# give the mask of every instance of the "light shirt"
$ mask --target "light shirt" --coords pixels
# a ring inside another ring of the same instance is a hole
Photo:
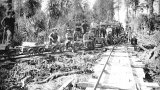
[[[107,34],[110,32],[112,32],[112,28],[110,27],[109,26],[106,30]]]

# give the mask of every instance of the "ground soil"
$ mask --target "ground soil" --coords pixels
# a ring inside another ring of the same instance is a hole
[[[70,72],[78,70],[76,69],[67,69],[67,71],[64,70],[60,71],[60,70],[68,65],[68,67],[72,67],[75,63],[78,67],[79,65],[79,70],[83,70],[82,71],[87,69],[92,70],[92,67],[96,64],[98,59],[101,57],[102,51],[103,50],[96,50],[94,51],[80,52],[76,54],[74,53],[57,54],[57,55],[52,54],[50,55],[37,56],[24,58],[21,58],[13,60],[1,61],[0,67],[1,71],[0,69],[1,78],[0,76],[1,81],[0,90],[6,90],[7,87],[16,86],[23,86],[24,83],[28,89],[26,90],[56,90],[63,84],[68,80],[74,77],[75,79],[76,77],[76,82],[82,81],[83,82],[87,81],[92,75],[92,72],[86,72],[71,74],[62,75],[58,77],[51,79],[51,80],[44,83],[35,83],[35,82],[44,80],[52,74],[56,73],[57,72],[63,73],[64,72]],[[56,68],[58,69],[56,70],[52,70],[52,72],[51,73],[51,68],[55,69]],[[30,77],[25,80],[24,78],[28,77],[26,76]],[[23,79],[25,81],[22,83]],[[89,66],[89,67],[87,66],[88,64]],[[87,67],[84,66],[86,65]]]

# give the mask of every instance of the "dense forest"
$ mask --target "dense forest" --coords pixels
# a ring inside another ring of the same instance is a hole
[[[107,20],[113,20],[114,9],[113,4],[114,4],[112,0],[105,1],[105,2],[101,0],[97,0],[95,5],[91,8],[93,9],[90,8],[89,3],[83,0],[46,0],[48,1],[40,0],[13,0],[12,3],[13,8],[16,13],[17,31],[16,30],[18,36],[15,36],[15,40],[19,42],[22,41],[35,41],[36,38],[36,42],[40,36],[42,38],[47,36],[50,32],[49,30],[54,27],[59,28],[59,33],[63,34],[65,31],[65,27],[74,28],[75,25],[74,25],[78,20],[83,21],[84,19],[88,20],[89,24],[92,20],[98,21],[103,20],[109,21]],[[5,7],[2,3],[1,5],[1,9],[2,17],[5,16]],[[43,4],[46,4],[45,10],[41,9],[44,7]],[[22,39],[24,40],[19,40]]]
[[[34,42],[43,43],[48,41],[48,36],[51,32],[53,28],[57,28],[60,36],[61,42],[66,41],[64,36],[68,27],[74,32],[75,25],[78,21],[83,22],[81,21],[87,20],[89,25],[92,21],[97,22],[102,21],[106,23],[115,22],[117,21],[122,23],[123,27],[125,31],[128,35],[128,42],[132,37],[136,37],[138,40],[139,52],[142,51],[143,55],[141,55],[141,60],[150,68],[160,74],[160,53],[159,55],[160,47],[160,36],[159,38],[160,32],[160,0],[96,0],[92,6],[87,0],[0,0],[0,22],[6,15],[6,11],[10,6],[15,13],[16,22],[15,25],[15,32],[13,42],[14,45],[20,45],[24,42]],[[4,27],[0,26],[0,42],[2,42],[2,37]]]

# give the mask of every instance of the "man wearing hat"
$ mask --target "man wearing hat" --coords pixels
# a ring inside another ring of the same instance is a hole
[[[82,36],[82,26],[79,20],[78,23],[77,22],[75,30],[78,34],[79,38],[83,37]]]
[[[53,43],[57,43],[58,37],[57,29],[55,28],[53,28],[52,31],[52,33],[50,33],[49,38],[49,44],[51,45]]]
[[[134,47],[134,50],[137,50],[137,39],[135,34],[134,33],[132,40],[131,38],[131,43]]]
[[[7,11],[7,16],[3,18],[2,22],[1,20],[1,25],[3,26],[5,31],[7,34],[7,43],[11,43],[9,42],[13,39],[15,24],[15,18],[13,16],[13,12],[11,11]],[[4,37],[3,36],[3,38],[4,38]]]
[[[71,29],[67,29],[67,33],[65,35],[66,39],[65,43],[66,49],[67,50],[69,46],[70,45],[72,40],[73,40],[73,35]]]

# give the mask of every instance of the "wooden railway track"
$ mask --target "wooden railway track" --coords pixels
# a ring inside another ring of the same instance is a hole
[[[141,86],[145,86],[143,85],[150,87],[159,88],[159,86],[157,84],[153,83],[145,83],[141,84],[141,83],[135,81],[134,79],[135,79],[133,75],[133,69],[131,68],[140,68],[145,66],[143,65],[131,65],[131,63],[129,59],[131,58],[131,54],[130,56],[125,46],[114,46],[110,47],[107,48],[111,48],[106,52],[105,52],[101,61],[98,65],[99,65],[99,67],[95,67],[95,69],[98,68],[98,71],[95,70],[95,73],[97,77],[98,78],[90,79],[89,82],[78,82],[76,85],[76,86],[86,88],[85,90],[99,90],[103,89],[104,90],[108,89],[119,90],[146,90],[141,88],[143,87]],[[73,86],[75,86],[73,83],[75,79],[73,78],[72,78],[62,85],[58,90],[72,90]],[[121,79],[121,78],[126,80],[123,80],[128,82],[124,83],[126,84],[121,83],[122,81],[120,80],[113,80],[113,78],[117,79]],[[118,74],[117,73],[119,74],[119,77],[117,78],[117,76],[115,75],[114,77],[114,74]],[[115,82],[119,82],[119,83],[113,83]],[[112,78],[111,79],[111,80],[108,79]],[[112,79],[113,81],[113,82],[111,81]],[[120,70],[115,70],[118,69]],[[149,90],[148,88],[147,90]],[[128,78],[126,79],[125,78]]]
[[[135,90],[129,88],[135,88],[134,85],[133,74],[132,76],[131,66],[129,64],[129,60],[125,59],[125,61],[122,59],[127,58],[128,58],[128,56],[126,52],[123,47],[118,46],[114,46],[110,51],[109,53],[106,53],[104,59],[103,57],[98,67],[94,68],[96,69],[97,68],[100,70],[95,70],[95,76],[98,76],[95,78],[90,79],[88,82],[81,82],[77,84],[80,87],[85,87],[86,89],[87,90],[101,90],[101,89],[105,90],[109,89],[118,90]],[[124,81],[120,80],[121,77],[122,78],[125,79],[125,80]],[[126,66],[121,65],[122,61]],[[127,84],[130,82],[131,82],[131,85]],[[126,85],[121,83],[126,83]],[[119,80],[115,80],[118,79],[119,79]],[[125,78],[127,78],[126,80]],[[118,60],[119,59],[121,60]]]
[[[106,52],[108,54],[105,54],[100,63],[99,66],[95,67],[96,68],[100,69],[96,71],[95,72],[95,76],[97,76],[96,78],[92,78],[87,82],[80,82],[76,83],[76,86],[84,88],[86,88],[85,90],[122,90],[152,90],[152,88],[157,88],[154,90],[159,90],[159,85],[156,83],[150,83],[141,81],[143,80],[142,74],[139,75],[140,72],[143,73],[145,72],[141,71],[143,70],[135,72],[135,70],[140,70],[140,68],[143,69],[144,65],[140,64],[136,65],[133,65],[133,63],[131,59],[132,58],[128,51],[127,50],[126,46],[121,47],[119,46],[115,47],[114,46],[111,50]],[[73,90],[71,89],[64,89],[67,87],[75,80],[73,79],[71,80],[70,80],[63,85],[62,86],[60,90]],[[137,76],[134,75],[136,74]],[[138,81],[136,80],[139,79]]]
[[[1,55],[0,53],[0,61],[2,62],[8,60],[14,60],[22,58],[28,58],[36,56],[39,56],[50,55],[54,56],[59,55],[57,56],[62,55],[66,53],[74,53],[69,51],[59,52],[54,52],[54,53],[50,51],[51,52],[45,52],[38,54],[40,53],[30,54],[20,54],[14,55],[10,55],[10,57],[9,57],[6,55]],[[85,51],[86,52],[91,52],[95,50],[84,51],[86,50],[78,50],[77,53],[80,53]],[[99,50],[99,48],[94,49],[97,50]]]
[[[96,89],[98,86],[100,80],[105,69],[105,67],[106,67],[109,60],[113,51],[116,46],[115,46],[113,47],[112,47],[110,52],[108,53],[110,53],[108,58],[105,63],[100,75],[97,81],[94,86],[94,90],[96,90]],[[69,80],[61,86],[58,90],[72,90],[71,88],[73,87],[70,87],[70,85],[73,86],[71,84],[74,82],[74,78]],[[76,85],[81,86],[82,85],[87,87],[88,86],[87,83],[82,83],[84,84],[80,83]],[[86,84],[86,85],[85,86],[85,84]],[[66,88],[67,88],[68,89],[66,89]]]
[[[97,90],[96,89],[98,86],[103,73],[104,73],[104,71],[108,63],[112,53],[115,47],[113,47],[107,60],[106,61],[102,70],[100,73],[100,77],[99,75],[98,79],[95,84],[93,88],[93,90]]]

